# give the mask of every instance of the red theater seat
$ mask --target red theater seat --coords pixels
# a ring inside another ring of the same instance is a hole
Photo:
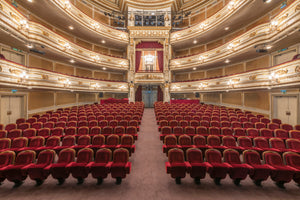
[[[170,149],[168,153],[168,163],[167,161],[165,165],[166,167],[166,172],[169,174],[171,174],[171,177],[176,179],[176,183],[179,184],[181,183],[181,178],[184,178],[186,175],[187,169],[190,165],[189,163],[184,161],[184,154],[182,150],[180,149],[176,149]]]
[[[262,164],[259,153],[253,150],[247,150],[243,152],[244,162],[248,164],[253,167],[253,170],[250,170],[250,171],[249,175],[252,180],[254,180],[254,183],[259,186],[261,185],[261,182],[267,180],[273,168],[266,164]]]
[[[66,168],[69,169],[70,172],[73,177],[77,179],[78,183],[76,184],[81,184],[83,183],[85,178],[87,177],[89,173],[89,169],[86,167],[88,163],[89,163],[92,161],[94,153],[92,149],[86,148],[82,148],[84,149],[80,149],[77,155],[77,157],[76,162],[72,162],[67,165]]]
[[[55,151],[51,150],[45,150],[38,154],[37,162],[35,163],[30,164],[22,168],[22,169],[26,171],[29,176],[31,180],[35,180],[37,186],[42,184],[44,181],[49,175],[49,170],[47,170],[43,169],[52,163],[53,163],[55,155]]]
[[[223,163],[222,161],[222,157],[221,152],[215,149],[208,149],[207,151],[206,149],[205,156],[206,160],[210,165],[207,170],[207,171],[210,175],[210,177],[214,179],[215,184],[220,185],[220,181],[225,178],[228,172],[231,167],[231,165],[227,163]]]
[[[112,153],[110,149],[105,149],[105,148],[103,149],[99,149],[96,153],[94,162],[91,162],[85,167],[89,168],[92,175],[92,177],[97,179],[97,184],[101,184],[104,178],[107,178],[107,176],[110,171],[112,163],[111,161]]]
[[[5,179],[6,178],[4,174],[3,173],[2,167],[3,168],[9,165],[13,164],[13,163],[15,159],[15,153],[12,151],[2,151],[4,152],[0,152],[0,184],[2,184],[2,183]]]
[[[58,180],[58,184],[60,185],[64,183],[65,179],[69,177],[70,172],[69,171],[66,167],[69,163],[74,162],[75,154],[76,154],[74,149],[68,148],[67,148],[60,151],[57,163],[51,164],[44,168],[45,170],[49,170],[49,171],[53,178]]]
[[[194,180],[196,184],[200,184],[200,179],[204,179],[206,174],[206,169],[212,166],[208,163],[203,161],[203,156],[201,150],[194,148],[189,148],[188,150],[187,148],[186,155],[187,160],[191,166],[187,167],[187,171]]]
[[[287,183],[291,181],[296,172],[295,169],[289,166],[284,165],[282,158],[278,153],[270,151],[267,151],[263,153],[263,157],[265,161],[265,163],[270,165],[273,169],[271,172],[271,179],[276,182],[277,186],[281,188],[284,188],[284,183]]]
[[[116,184],[121,184],[122,180],[122,179],[126,177],[126,174],[129,174],[131,170],[131,164],[129,161],[129,153],[127,149],[121,148],[120,149],[116,149],[113,153],[113,161],[111,165],[111,174],[112,178],[116,178]]]
[[[242,164],[240,158],[239,152],[233,149],[225,149],[223,155],[224,153],[224,161],[230,164],[231,166],[228,171],[230,178],[234,180],[234,184],[237,185],[239,185],[241,180],[244,180],[252,169],[253,169],[250,165],[246,164]]]
[[[14,187],[16,187],[20,186],[27,177],[27,175],[26,171],[22,169],[24,167],[29,164],[34,162],[36,155],[37,154],[33,151],[29,150],[28,151],[24,151],[19,153],[18,154],[14,163],[14,164],[9,165],[0,169],[1,173],[5,176],[8,181],[16,183]]]
[[[283,154],[284,159],[287,165],[294,168],[295,170],[296,168],[296,171],[293,177],[293,180],[298,184],[300,184],[300,155],[296,153],[291,152],[287,152]]]

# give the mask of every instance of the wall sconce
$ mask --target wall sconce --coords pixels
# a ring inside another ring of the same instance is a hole
[[[200,24],[199,27],[202,31],[203,30],[206,28],[207,24],[208,23],[204,22]]]
[[[94,89],[99,89],[101,86],[97,83],[91,83],[91,87]]]
[[[64,8],[66,9],[70,9],[71,7],[70,1],[65,1],[64,4]]]
[[[25,72],[21,72],[23,73],[19,74],[20,79],[17,81],[20,83],[25,83],[26,81],[29,77],[27,73]]]
[[[65,52],[65,50],[70,50],[71,48],[70,44],[66,42],[63,46]]]
[[[228,9],[230,10],[234,9],[235,3],[235,1],[230,1],[228,4]]]
[[[208,84],[206,83],[200,83],[200,85],[198,86],[200,90],[202,90],[206,88]]]
[[[91,26],[95,29],[101,28],[100,27],[100,25],[96,22],[92,22]]]
[[[278,23],[278,21],[276,20],[272,20],[270,24],[270,30],[272,31],[273,29],[273,31],[277,29]]]
[[[91,58],[96,62],[100,62],[100,57],[97,55],[91,56]]]
[[[27,20],[20,20],[20,23],[19,21],[21,29],[23,29],[28,30],[29,28],[29,26]]]
[[[69,79],[65,79],[59,78],[58,81],[60,81],[64,86],[65,87],[69,87],[71,85],[71,81]]]
[[[230,79],[227,83],[228,86],[232,88],[236,87],[235,86],[235,83],[236,85],[239,81],[239,79]]]
[[[270,77],[268,77],[271,83],[273,82],[277,83],[281,82],[279,80],[279,75],[274,72],[273,72],[268,76]]]

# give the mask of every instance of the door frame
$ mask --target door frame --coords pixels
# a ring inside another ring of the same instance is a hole
[[[27,118],[28,118],[28,93],[22,92],[16,93],[4,92],[0,92],[0,104],[1,106],[1,101],[3,96],[19,96],[23,97],[23,101],[24,117]],[[2,116],[1,115],[1,111],[0,114],[0,120]]]
[[[296,95],[297,101],[297,124],[300,124],[300,118],[299,120],[300,116],[299,118],[300,114],[300,106],[299,93],[282,94],[281,94],[277,93],[279,94],[271,94],[271,117],[274,118],[275,111],[274,113],[275,106],[274,108],[275,103],[274,102],[276,97],[282,96],[287,97],[295,97]]]

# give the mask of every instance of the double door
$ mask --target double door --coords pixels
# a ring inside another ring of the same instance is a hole
[[[157,86],[153,85],[145,85],[147,86],[143,86],[142,95],[142,100],[144,103],[146,108],[153,108],[154,106],[154,102],[158,101],[157,100]]]
[[[293,125],[293,126],[299,123],[298,116],[299,113],[298,112],[299,107],[298,106],[298,97],[296,94],[295,96],[291,95],[288,96],[283,95],[273,96],[273,116],[271,117],[281,119],[282,123],[285,123]]]
[[[6,95],[8,96],[3,95],[2,97],[1,95],[1,109],[0,107],[1,113],[1,119],[0,123],[3,124],[15,123],[18,118],[22,118],[25,117],[25,113],[24,96],[12,96]]]

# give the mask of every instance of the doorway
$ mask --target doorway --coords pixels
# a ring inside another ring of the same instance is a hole
[[[18,118],[25,118],[25,96],[3,95],[1,97],[1,119],[0,123],[3,124],[15,123]]]
[[[271,117],[281,119],[282,123],[285,123],[293,125],[293,126],[299,123],[298,118],[298,108],[299,110],[298,104],[299,100],[298,99],[298,95],[274,95],[273,98],[273,116]]]
[[[157,86],[155,85],[146,85],[142,86],[142,100],[144,103],[146,108],[153,108],[154,106],[154,102],[158,101],[157,100]]]

